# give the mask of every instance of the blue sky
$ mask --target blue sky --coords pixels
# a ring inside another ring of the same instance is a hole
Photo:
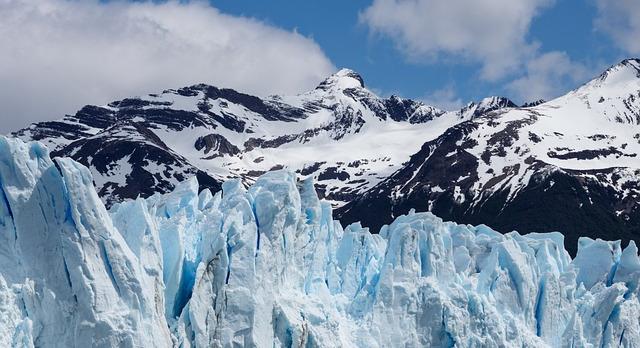
[[[640,55],[640,0],[308,0],[169,0],[165,1],[89,0],[0,0],[0,106],[0,133],[15,130],[36,121],[57,119],[88,104],[103,105],[114,100],[200,83],[232,88],[259,96],[300,93],[312,89],[323,79],[343,66],[359,71],[370,89],[383,96],[394,94],[423,101],[449,110],[490,95],[504,95],[519,103],[564,94],[622,59]]]
[[[464,102],[481,98],[488,95],[503,95],[511,97],[518,102],[524,102],[527,96],[516,95],[506,87],[510,80],[519,77],[517,73],[495,81],[486,81],[479,76],[480,63],[445,56],[436,61],[407,59],[392,38],[374,34],[358,17],[372,2],[363,0],[351,1],[332,0],[318,1],[293,1],[281,0],[263,1],[241,0],[211,0],[214,6],[230,14],[253,17],[288,30],[295,30],[317,42],[334,64],[338,67],[348,67],[361,73],[369,87],[384,95],[397,94],[407,97],[437,101],[432,95],[447,89],[454,94],[452,98]],[[586,71],[574,80],[570,79],[554,89],[555,94],[574,88],[578,84],[631,54],[618,48],[608,36],[594,26],[598,11],[595,1],[558,0],[543,10],[533,18],[527,37],[539,43],[541,52],[559,51],[566,53],[571,60],[585,67]]]

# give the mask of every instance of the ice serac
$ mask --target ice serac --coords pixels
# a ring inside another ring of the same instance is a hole
[[[0,346],[43,346],[318,347],[496,346],[513,347],[635,347],[640,340],[640,309],[639,296],[640,259],[634,242],[623,249],[620,243],[582,238],[574,261],[565,250],[561,233],[519,235],[515,232],[504,235],[482,225],[476,227],[446,222],[429,213],[409,212],[374,235],[357,223],[344,227],[333,219],[330,204],[317,198],[312,180],[298,181],[293,173],[282,171],[267,172],[247,190],[239,181],[227,181],[220,192],[199,191],[195,178],[179,185],[173,193],[117,204],[108,213],[95,193],[88,170],[66,158],[53,163],[42,145],[0,138],[0,156],[0,342]]]
[[[0,345],[21,347],[38,346],[59,347],[82,346],[120,346],[129,347],[153,345],[170,346],[170,336],[164,316],[156,311],[154,302],[158,294],[144,284],[139,263],[127,243],[114,227],[107,211],[96,194],[89,171],[84,167],[69,159],[50,160],[47,148],[38,143],[26,144],[18,140],[0,137],[0,261],[0,286],[2,290],[0,310]]]
[[[521,235],[515,232],[503,235],[483,226],[474,227],[445,222],[428,213],[413,213],[399,217],[375,236],[355,223],[344,229],[332,220],[330,206],[317,199],[310,181],[296,183],[294,175],[285,171],[266,173],[246,192],[237,183],[225,184],[220,212],[222,229],[212,252],[198,267],[193,295],[178,322],[177,337],[186,346],[352,346],[370,347],[405,346],[515,346],[519,347],[560,346],[631,346],[639,337],[637,280],[640,264],[634,243],[618,254],[620,243],[584,240],[578,257],[573,262],[563,247],[563,237],[560,233]],[[596,253],[599,249],[610,253]]]

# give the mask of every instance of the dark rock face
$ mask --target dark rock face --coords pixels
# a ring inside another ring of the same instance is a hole
[[[385,224],[389,224],[395,216],[408,213],[411,208],[420,211],[429,211],[446,220],[475,225],[484,224],[504,233],[516,230],[523,234],[542,231],[562,231],[565,237],[565,245],[570,254],[576,256],[578,237],[600,238],[607,240],[622,240],[624,245],[631,240],[639,241],[640,227],[638,223],[638,209],[634,204],[626,218],[615,214],[616,209],[626,206],[629,202],[620,201],[617,193],[596,182],[581,182],[580,177],[560,172],[553,172],[549,176],[536,178],[513,199],[509,201],[506,191],[499,191],[484,198],[481,204],[475,205],[469,201],[461,202],[455,198],[453,189],[449,188],[442,192],[433,192],[428,184],[416,187],[413,192],[396,200],[389,196],[390,181],[377,188],[385,190],[378,193],[374,190],[339,209],[338,215],[343,224],[362,220],[364,225],[375,231]]]
[[[195,141],[194,147],[199,151],[203,151],[208,159],[217,157],[225,155],[236,155],[241,152],[239,148],[229,142],[226,138],[221,135],[217,134],[210,134],[204,137],[200,137]]]
[[[396,96],[394,96],[384,100],[384,109],[391,119],[398,121],[408,121],[411,123],[424,123],[442,115],[444,111],[433,108],[424,112],[420,112],[420,108],[424,106],[423,104],[409,99],[402,99]]]
[[[538,100],[524,103],[521,107],[523,108],[527,108],[537,106],[542,104],[546,102],[545,100],[541,99]]]
[[[350,177],[350,176],[347,172],[336,170],[338,169],[334,167],[330,167],[323,172],[318,176],[318,180],[323,180],[334,179],[342,181],[347,181]]]
[[[565,159],[593,159],[601,157],[606,157],[610,155],[629,157],[635,157],[638,155],[635,153],[625,153],[621,151],[614,147],[605,148],[596,150],[585,150],[571,151],[571,149],[556,149],[565,153],[560,153],[553,151],[548,152],[548,156],[552,158]]]
[[[251,111],[261,115],[268,120],[294,121],[305,116],[304,110],[283,104],[265,101],[257,97],[250,95],[238,92],[232,89],[221,89],[209,85],[202,84],[194,86],[182,88],[177,91],[180,95],[187,96],[197,96],[201,91],[208,100],[217,100],[221,99],[233,104],[241,105]]]
[[[157,192],[166,193],[172,191],[175,183],[182,181],[194,175],[198,177],[201,188],[209,188],[217,192],[221,187],[221,183],[202,171],[189,165],[187,161],[174,153],[151,132],[143,126],[138,124],[127,124],[113,127],[98,136],[91,137],[75,141],[60,150],[52,151],[52,157],[70,157],[91,169],[94,173],[94,177],[107,180],[97,187],[98,193],[104,198],[107,206],[125,199],[134,199],[139,196],[146,198]],[[118,134],[136,133],[140,138],[118,136]]]

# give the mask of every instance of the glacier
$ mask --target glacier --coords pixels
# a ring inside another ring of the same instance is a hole
[[[333,217],[330,204],[317,198],[312,180],[298,181],[293,173],[283,170],[266,173],[246,190],[240,181],[227,181],[220,192],[199,191],[196,178],[180,183],[172,193],[120,203],[107,210],[95,191],[90,170],[68,158],[51,159],[46,146],[0,136],[0,346],[9,347],[415,347],[429,346],[440,347],[640,347],[640,261],[636,245],[581,238],[575,260],[565,251],[562,233],[501,234],[483,225],[477,227],[446,222],[429,213],[408,213],[374,234],[356,223],[343,228]]]

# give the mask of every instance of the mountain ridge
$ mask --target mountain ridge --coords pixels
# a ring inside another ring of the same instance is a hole
[[[489,97],[455,111],[447,111],[416,101],[395,96],[382,99],[366,88],[363,77],[350,69],[342,69],[321,82],[316,89],[294,96],[275,96],[260,98],[232,90],[200,84],[142,97],[125,99],[102,106],[88,106],[60,121],[44,122],[14,133],[22,139],[43,141],[55,156],[70,156],[90,168],[101,196],[108,205],[138,196],[147,197],[156,192],[167,192],[189,176],[197,175],[203,188],[218,190],[225,179],[240,178],[248,186],[264,172],[285,167],[298,173],[301,177],[314,176],[319,195],[333,204],[343,222],[352,222],[359,215],[364,225],[378,228],[413,207],[419,211],[436,210],[436,214],[446,219],[474,223],[487,223],[505,233],[514,228],[524,232],[562,230],[568,233],[568,249],[574,254],[578,236],[584,234],[608,239],[637,240],[640,233],[640,213],[635,206],[640,200],[640,187],[638,183],[640,130],[633,128],[640,123],[640,82],[637,58],[619,62],[591,81],[557,99],[520,106],[503,97]],[[362,213],[369,206],[378,206],[378,210]],[[546,207],[554,214],[542,213]],[[525,202],[537,201],[537,207]]]

